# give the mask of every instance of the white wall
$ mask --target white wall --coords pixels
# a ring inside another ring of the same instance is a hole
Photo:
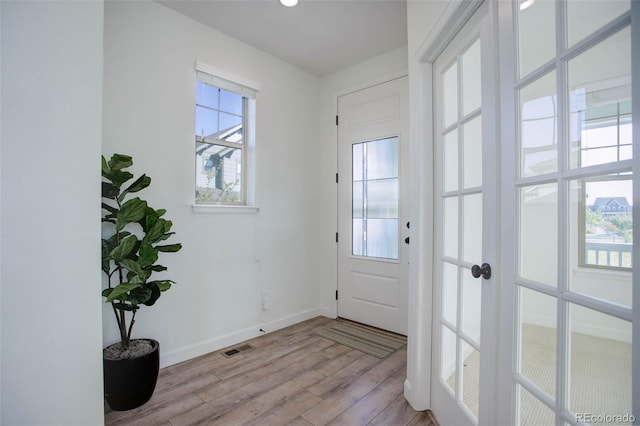
[[[101,1],[79,2],[23,2],[1,1],[2,102],[1,107],[1,334],[1,408],[0,423],[8,425],[94,425],[103,423],[101,335],[101,309],[99,259],[99,163],[102,111],[103,5]]]
[[[332,234],[324,225],[324,217],[336,215],[331,206],[320,201],[326,156],[319,135],[318,110],[319,82],[318,78],[200,24],[154,2],[114,2],[105,4],[105,57],[103,153],[108,156],[115,152],[133,155],[135,174],[146,173],[152,178],[151,187],[141,193],[155,208],[167,208],[167,217],[174,222],[175,242],[182,242],[184,247],[179,253],[162,256],[161,263],[169,268],[164,275],[178,283],[151,308],[144,308],[137,314],[133,337],[153,337],[161,342],[161,365],[167,365],[256,336],[261,328],[270,331],[320,314],[319,297],[329,267],[318,242]],[[195,64],[197,60],[258,83],[256,153],[256,201],[261,210],[256,214],[195,214],[192,209],[195,176],[194,142]],[[105,345],[118,340],[113,313],[104,309]],[[271,309],[261,311],[260,292],[263,288],[270,292]]]
[[[430,408],[431,335],[432,304],[433,250],[433,148],[430,142],[432,133],[431,122],[431,75],[430,66],[422,61],[430,42],[434,29],[442,18],[449,1],[407,0],[410,103],[411,146],[411,232],[409,294],[409,325],[407,363],[407,379],[405,383],[405,396],[414,409],[419,410]]]

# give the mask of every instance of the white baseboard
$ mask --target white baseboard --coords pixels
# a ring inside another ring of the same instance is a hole
[[[259,329],[262,329],[269,333],[298,323],[319,316],[323,316],[332,318],[328,309],[324,308],[317,308],[291,315],[277,320],[264,323],[258,323],[253,326],[245,328],[204,341],[183,347],[165,354],[160,353],[160,369],[169,366],[227,347],[249,340],[263,334]]]

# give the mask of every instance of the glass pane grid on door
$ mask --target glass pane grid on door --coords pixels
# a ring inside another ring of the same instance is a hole
[[[515,186],[517,193],[517,225],[515,299],[516,326],[515,367],[512,386],[514,391],[514,424],[576,424],[599,420],[586,417],[597,413],[621,422],[635,415],[631,400],[632,318],[631,296],[632,210],[632,159],[631,74],[631,48],[629,2],[617,2],[608,10],[604,2],[560,1],[553,2],[530,2],[527,7],[514,3],[514,14],[518,19],[518,66],[520,78],[514,86],[517,102],[518,165]],[[548,49],[535,49],[540,36],[549,38]],[[551,27],[555,32],[539,33]]]
[[[438,273],[440,285],[440,315],[439,319],[440,349],[439,377],[442,384],[473,423],[477,423],[480,397],[480,331],[481,283],[471,276],[470,269],[472,264],[480,262],[482,258],[483,199],[482,194],[482,131],[480,57],[480,41],[476,38],[470,42],[440,74],[442,97],[442,115],[440,119],[437,151],[440,158],[438,170],[438,199],[440,224]]]

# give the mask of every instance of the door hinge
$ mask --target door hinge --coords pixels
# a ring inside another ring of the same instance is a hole
[[[338,290],[336,290],[335,295],[335,299],[338,300]]]
[[[340,182],[339,181],[339,175],[340,174],[336,173],[336,183]]]
[[[336,119],[335,121],[337,127],[339,124],[339,117],[340,116],[336,115]]]
[[[339,243],[339,236],[338,232],[336,232],[335,237],[336,244],[338,241]]]

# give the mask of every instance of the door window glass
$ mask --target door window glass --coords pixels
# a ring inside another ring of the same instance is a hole
[[[362,256],[398,260],[399,233],[398,223],[399,197],[398,154],[398,137],[384,139],[353,144],[352,149],[352,254],[356,256]]]

